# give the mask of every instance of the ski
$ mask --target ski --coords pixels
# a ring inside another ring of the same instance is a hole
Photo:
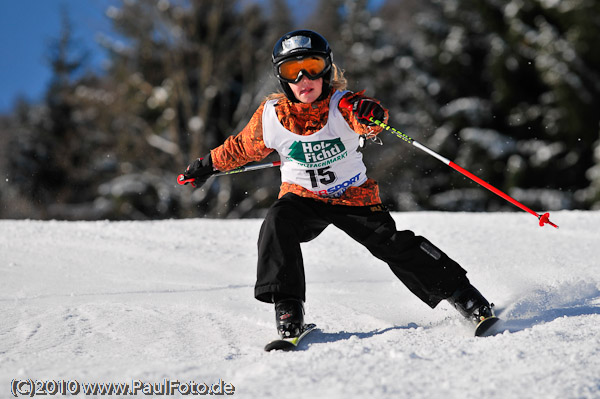
[[[474,335],[477,337],[485,337],[494,335],[498,334],[502,332],[501,330],[497,328],[501,319],[495,316],[490,316],[480,321],[476,326]]]
[[[279,350],[288,351],[296,349],[301,340],[312,331],[316,329],[316,325],[311,323],[312,324],[306,324],[303,326],[301,334],[299,336],[291,338],[282,338],[274,340],[267,344],[264,349],[266,351]]]

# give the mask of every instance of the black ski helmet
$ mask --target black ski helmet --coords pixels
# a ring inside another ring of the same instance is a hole
[[[296,30],[285,34],[277,41],[273,49],[272,60],[275,75],[278,79],[281,86],[287,98],[293,102],[298,102],[288,83],[279,78],[279,65],[283,62],[291,58],[302,58],[312,55],[317,55],[323,57],[326,63],[325,72],[323,76],[323,81],[322,92],[317,101],[327,97],[331,89],[331,78],[333,59],[332,52],[326,39],[316,32],[309,30]]]

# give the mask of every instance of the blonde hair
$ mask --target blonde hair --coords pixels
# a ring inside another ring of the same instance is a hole
[[[332,63],[332,67],[331,78],[330,83],[332,88],[338,91],[346,90],[347,86],[347,80],[344,75],[344,71],[340,68],[334,63]],[[285,98],[285,94],[280,91],[269,94],[266,98],[266,100],[269,100]]]
[[[332,75],[331,84],[334,89],[338,91],[342,91],[346,90],[347,86],[347,80],[344,75],[344,71],[335,64],[332,64],[332,70],[333,68]]]

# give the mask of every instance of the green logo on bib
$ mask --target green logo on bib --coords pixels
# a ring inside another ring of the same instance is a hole
[[[296,141],[290,147],[289,158],[301,163],[308,164],[321,162],[336,158],[341,159],[340,155],[346,151],[345,147],[340,138],[335,138],[337,139],[308,142]]]

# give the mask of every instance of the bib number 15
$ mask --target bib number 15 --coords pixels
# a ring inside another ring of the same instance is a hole
[[[319,185],[319,183],[326,185],[333,183],[336,179],[335,172],[327,170],[332,167],[327,167],[314,170],[307,170],[306,173],[308,173],[310,177],[312,187],[316,189]]]

